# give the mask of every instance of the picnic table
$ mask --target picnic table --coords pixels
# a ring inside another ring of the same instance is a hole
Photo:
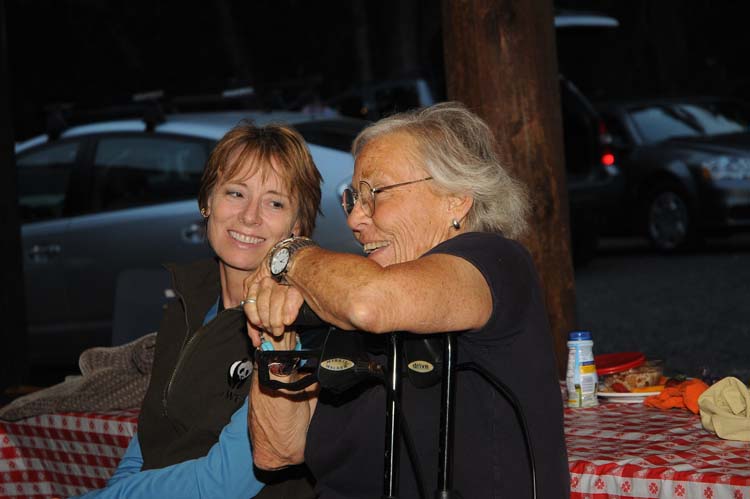
[[[565,409],[565,431],[571,477],[571,499],[649,499],[653,498],[718,499],[750,499],[750,442],[722,440],[703,428],[699,416],[685,410],[676,409],[663,411],[638,404],[606,403],[590,409]]]
[[[0,498],[32,498],[67,497],[105,486],[136,430],[138,409],[105,413],[65,413],[35,416],[14,422],[0,421]]]
[[[716,499],[750,499],[750,442],[725,441],[702,429],[699,416],[683,410],[662,411],[639,404],[606,403],[589,409],[565,409],[565,430],[571,476],[571,499],[651,499],[655,498]],[[37,416],[12,423],[0,421],[0,497],[21,498],[66,497],[104,486],[136,430],[138,410],[127,410],[108,413],[71,413]]]

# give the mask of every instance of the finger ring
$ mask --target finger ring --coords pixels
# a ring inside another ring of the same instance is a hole
[[[241,306],[243,306],[248,303],[256,303],[256,298],[249,297],[245,300],[242,300],[240,303]]]

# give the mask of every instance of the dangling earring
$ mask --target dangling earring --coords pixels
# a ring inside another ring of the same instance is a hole
[[[208,216],[209,216],[207,211],[206,208],[202,208],[201,207],[200,212],[203,218],[208,218]]]
[[[458,220],[454,218],[452,221],[452,225],[455,230],[459,230],[461,228],[461,224],[460,223]]]

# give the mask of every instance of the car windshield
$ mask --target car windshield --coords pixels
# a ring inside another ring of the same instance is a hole
[[[709,136],[750,131],[750,114],[747,108],[739,104],[728,102],[686,103],[680,103],[665,105],[651,105],[631,109],[629,113],[644,142],[651,143],[678,137]]]

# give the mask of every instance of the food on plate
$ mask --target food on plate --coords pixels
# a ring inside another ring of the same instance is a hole
[[[651,393],[655,394],[660,392],[665,389],[665,384],[657,384],[657,385],[642,387],[633,388],[631,391],[633,393],[647,393],[645,394]]]
[[[643,364],[623,371],[601,376],[599,382],[599,392],[616,392],[620,393],[637,392],[658,392],[662,390],[666,379],[662,380],[663,368],[660,361],[647,361]]]

